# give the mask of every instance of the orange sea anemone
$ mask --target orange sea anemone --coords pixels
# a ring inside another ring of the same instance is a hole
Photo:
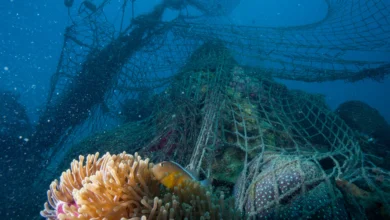
[[[47,194],[48,200],[41,215],[47,219],[111,219],[191,219],[239,219],[240,215],[232,209],[233,205],[225,206],[223,195],[218,198],[212,195],[197,182],[189,181],[176,187],[172,190],[164,189],[160,183],[153,175],[151,171],[153,164],[149,163],[149,159],[142,160],[140,156],[123,153],[116,155],[106,154],[100,158],[98,153],[88,156],[84,164],[84,157],[80,156],[78,161],[74,160],[71,164],[71,169],[62,173],[60,181],[53,181]]]

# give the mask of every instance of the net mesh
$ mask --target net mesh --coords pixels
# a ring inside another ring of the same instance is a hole
[[[380,79],[389,72],[388,62],[367,61],[367,57],[361,59],[354,55],[360,52],[381,51],[388,52],[389,22],[388,18],[389,8],[385,1],[374,1],[326,1],[328,5],[328,12],[324,18],[317,23],[295,27],[278,28],[238,26],[222,24],[208,20],[208,25],[204,25],[205,22],[199,23],[189,23],[183,24],[186,31],[183,31],[182,26],[175,28],[175,33],[195,36],[202,39],[213,37],[226,41],[229,48],[247,65],[260,67],[273,76],[281,78],[308,81],[320,81],[340,79],[354,81],[368,77]]]
[[[146,119],[137,120],[106,134],[94,136],[73,147],[61,167],[78,154],[84,154],[91,151],[118,151],[132,149],[150,157],[154,161],[173,160],[186,165],[188,169],[195,170],[203,177],[213,179],[217,188],[234,194],[238,208],[251,216],[273,218],[311,217],[347,219],[352,210],[359,210],[354,214],[367,216],[370,210],[378,203],[388,208],[389,172],[383,169],[362,150],[359,137],[335,114],[326,105],[323,96],[307,94],[301,91],[291,91],[256,69],[241,67],[233,58],[230,51],[220,42],[208,42],[193,53],[183,68],[179,69],[169,85],[160,93],[151,97],[153,104],[148,107],[154,109],[144,116],[145,110],[137,113]]]
[[[290,91],[285,87],[253,69],[246,69],[237,65],[224,47],[218,44],[205,44],[204,48],[196,52],[189,62],[190,67],[180,71],[177,81],[166,91],[169,102],[164,98],[161,102],[172,104],[171,110],[159,109],[168,117],[160,122],[157,131],[164,131],[156,140],[142,149],[146,155],[151,153],[153,160],[175,160],[198,172],[222,185],[235,184],[235,195],[237,206],[251,216],[275,218],[289,218],[296,216],[305,218],[314,217],[347,219],[348,215],[342,197],[342,193],[335,185],[335,181],[340,185],[345,182],[351,185],[339,188],[353,199],[352,205],[357,207],[361,214],[371,207],[367,207],[366,202],[372,206],[376,201],[387,207],[388,201],[386,194],[378,195],[388,190],[386,185],[377,181],[379,175],[388,175],[387,171],[379,170],[378,166],[368,160],[362,151],[353,131],[324,104],[323,96],[311,95],[298,91]],[[318,205],[318,198],[323,202]]]
[[[292,79],[306,81],[345,80],[354,81],[366,78],[383,79],[389,72],[390,62],[356,58],[352,55],[357,52],[371,52],[389,53],[389,8],[385,1],[327,0],[328,12],[323,20],[313,24],[296,27],[279,28],[239,26],[224,23],[216,17],[179,17],[170,22],[162,22],[161,17],[167,4],[158,5],[151,13],[134,18],[130,25],[117,31],[104,14],[103,10],[109,1],[96,2],[95,9],[82,4],[77,11],[78,17],[71,16],[74,23],[67,28],[62,52],[57,70],[53,77],[46,112],[41,118],[36,135],[37,139],[32,141],[51,157],[49,172],[42,172],[41,178],[51,180],[52,174],[56,174],[76,155],[99,151],[138,151],[154,161],[173,160],[199,173],[201,177],[213,179],[216,187],[235,196],[237,207],[252,217],[288,218],[295,217],[311,217],[343,219],[362,216],[370,217],[371,213],[384,216],[389,214],[390,173],[380,167],[380,155],[371,155],[362,151],[360,138],[336,115],[327,107],[322,96],[289,90],[272,78]],[[76,137],[90,137],[73,146],[68,143]],[[61,151],[48,149],[56,144]],[[34,181],[41,184],[43,179]]]

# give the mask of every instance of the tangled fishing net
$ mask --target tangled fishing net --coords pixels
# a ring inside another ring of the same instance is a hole
[[[57,70],[54,74],[45,112],[41,117],[31,144],[37,157],[54,158],[45,165],[47,172],[42,172],[35,184],[43,182],[63,169],[70,160],[78,155],[97,151],[104,152],[138,151],[153,161],[173,160],[200,174],[201,178],[213,179],[213,187],[234,197],[236,208],[252,218],[306,218],[331,219],[389,218],[390,209],[390,172],[381,167],[381,161],[388,159],[388,155],[362,151],[360,138],[344,121],[327,107],[323,96],[288,89],[274,78],[308,81],[342,80],[355,81],[367,78],[381,80],[388,74],[390,64],[386,61],[359,60],[349,54],[357,52],[390,52],[388,38],[390,31],[389,8],[384,1],[327,0],[328,12],[322,21],[302,26],[281,28],[237,26],[220,21],[216,15],[197,16],[193,17],[186,15],[186,7],[194,7],[207,14],[207,10],[197,1],[164,1],[150,12],[133,18],[130,25],[122,23],[118,27],[109,22],[103,10],[110,2],[94,1],[93,7],[85,0],[76,10],[68,6],[72,24],[66,30],[63,48]],[[61,184],[53,183],[49,197],[52,209],[61,200],[66,213],[75,215],[75,209],[68,192],[61,192]],[[161,21],[166,8],[180,10],[179,16],[171,21]],[[98,172],[87,181],[104,181]],[[113,208],[119,210],[126,206],[114,199]],[[102,207],[91,206],[91,217]],[[154,205],[153,197],[148,197],[146,207]],[[84,191],[77,188],[76,194],[82,199]],[[121,5],[125,16],[128,1]],[[44,215],[54,215],[49,206]]]
[[[163,91],[153,97],[152,113],[146,119],[130,122],[105,134],[93,136],[73,147],[73,154],[69,152],[69,157],[93,150],[103,150],[110,146],[116,146],[118,140],[133,138],[139,140],[122,143],[122,147],[138,150],[155,161],[174,160],[199,173],[204,177],[213,179],[215,187],[229,194],[233,192],[237,208],[251,216],[262,218],[308,218],[312,217],[346,219],[356,214],[371,217],[388,217],[389,173],[370,160],[381,156],[364,154],[360,147],[359,140],[343,120],[326,107],[323,97],[319,95],[312,95],[299,91],[290,91],[283,85],[255,69],[239,66],[232,56],[230,51],[220,42],[210,42],[205,44],[192,54],[187,63],[172,80],[172,84]]]

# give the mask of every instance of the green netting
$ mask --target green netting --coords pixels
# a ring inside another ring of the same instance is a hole
[[[384,216],[389,213],[389,172],[379,167],[372,159],[383,155],[370,155],[362,151],[359,138],[340,118],[327,108],[322,96],[289,90],[272,78],[318,81],[342,79],[352,81],[367,78],[381,79],[389,73],[389,62],[355,58],[354,53],[389,52],[389,8],[383,0],[327,1],[328,13],[324,19],[316,23],[303,26],[283,28],[237,26],[224,24],[218,17],[188,17],[183,13],[171,22],[161,22],[165,9],[173,6],[166,1],[147,14],[134,18],[129,26],[121,24],[119,29],[107,20],[103,10],[109,1],[97,2],[94,10],[83,5],[76,11],[70,10],[72,25],[67,28],[62,52],[57,71],[54,75],[45,113],[42,117],[31,145],[41,150],[31,153],[39,157],[53,158],[46,163],[47,172],[42,172],[35,184],[50,181],[75,155],[101,151],[138,151],[154,161],[173,160],[199,173],[201,177],[214,179],[214,187],[236,197],[236,206],[252,217],[287,218],[352,218]],[[85,135],[90,137],[79,142]]]
[[[228,48],[233,51],[236,58],[241,64],[258,67],[269,74],[279,78],[309,81],[319,81],[343,79],[353,81],[369,77],[377,79],[383,78],[389,71],[389,61],[373,61],[369,59],[373,52],[383,52],[388,53],[390,49],[388,42],[390,29],[389,20],[389,8],[385,1],[377,0],[363,1],[357,0],[349,1],[327,0],[328,12],[321,21],[303,26],[278,28],[274,27],[242,26],[227,24],[217,17],[200,17],[192,19],[184,16],[169,23],[163,23],[159,21],[160,17],[156,16],[148,18],[159,23],[148,41],[144,39],[138,51],[138,56],[133,56],[126,64],[130,66],[125,70],[122,77],[127,77],[134,83],[140,82],[139,78],[143,78],[144,74],[150,76],[150,72],[172,74],[178,66],[182,66],[184,61],[196,47],[207,41],[215,39],[223,40]],[[89,53],[102,49],[116,38],[118,30],[114,30],[113,25],[105,17],[103,11],[99,10],[93,13],[88,11],[78,15],[77,21],[66,30],[63,54],[58,70],[54,77],[51,95],[55,93],[54,88],[67,83],[65,79],[74,77],[80,69],[77,65],[83,62]],[[127,34],[143,22],[144,17],[140,16],[134,20],[132,25],[120,29],[122,35]],[[99,8],[103,9],[108,2],[103,0]],[[150,28],[156,24],[150,23]]]
[[[361,149],[358,136],[335,114],[326,105],[322,95],[312,95],[299,91],[290,90],[255,69],[242,67],[233,59],[229,50],[220,42],[209,42],[196,51],[174,77],[170,86],[153,98],[152,113],[145,119],[128,123],[107,133],[90,137],[79,144],[72,147],[58,172],[77,155],[97,151],[112,151],[133,150],[150,157],[154,161],[173,160],[185,165],[190,169],[198,171],[202,177],[213,179],[216,189],[225,191],[235,197],[237,207],[252,217],[289,219],[293,218],[346,219],[364,216],[371,219],[375,214],[376,205],[380,204],[385,207],[383,213],[388,213],[389,197],[389,181],[390,173],[376,165]]]
[[[388,41],[390,28],[389,23],[389,8],[386,2],[378,0],[370,1],[335,1],[327,0],[328,12],[321,21],[311,24],[296,27],[274,28],[270,27],[240,26],[222,24],[215,20],[196,23],[175,24],[174,34],[201,38],[199,39],[212,38],[223,39],[244,64],[260,67],[276,77],[290,79],[308,81],[320,81],[340,79],[354,81],[368,77],[380,79],[389,72],[389,62],[367,61],[369,57],[359,58],[356,54],[382,51],[389,53]]]

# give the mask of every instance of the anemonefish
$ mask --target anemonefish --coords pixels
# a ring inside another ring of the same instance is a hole
[[[167,188],[171,189],[183,183],[188,180],[197,181],[203,186],[208,186],[209,184],[208,180],[199,181],[197,177],[177,163],[169,161],[165,161],[160,163],[153,166],[151,170],[156,179]]]

